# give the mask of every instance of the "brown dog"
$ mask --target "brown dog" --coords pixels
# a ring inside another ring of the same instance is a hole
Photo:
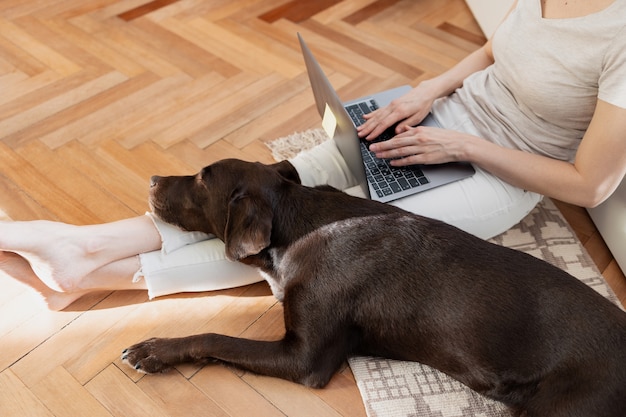
[[[124,350],[123,359],[137,370],[148,373],[161,372],[182,362],[218,360],[262,374],[283,378],[314,387],[323,387],[349,355],[368,355],[422,362],[446,373],[480,393],[511,406],[520,415],[542,417],[624,417],[626,413],[626,313],[575,278],[557,268],[524,253],[491,244],[438,221],[410,214],[389,205],[351,197],[329,187],[309,188],[300,185],[296,170],[287,162],[268,166],[227,159],[202,169],[196,176],[152,178],[151,207],[161,219],[184,228],[213,234],[224,241],[228,258],[261,268],[278,298],[283,301],[286,332],[282,340],[267,342],[207,334],[174,339],[151,339]]]

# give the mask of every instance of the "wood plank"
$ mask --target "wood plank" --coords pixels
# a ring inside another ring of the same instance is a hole
[[[603,276],[616,294],[621,303],[624,308],[626,308],[626,278],[624,274],[615,260],[613,259],[603,271]]]
[[[179,68],[184,72],[193,78],[199,78],[204,76],[209,72],[216,72],[225,77],[230,77],[235,75],[241,71],[240,68],[212,54],[204,49],[174,33],[167,28],[148,19],[140,19],[135,24],[136,29],[128,28],[128,34],[139,38],[157,52],[167,56]]]
[[[22,78],[22,72],[19,73],[20,77],[20,81],[14,82],[11,81],[7,82],[3,79],[0,83],[3,93],[0,99],[0,107],[25,95],[44,88],[63,78],[54,72],[49,70],[45,70],[31,77]]]
[[[485,41],[464,0],[381,1],[359,0],[300,2],[289,0],[48,0],[2,0],[0,8],[0,220],[49,218],[79,224],[106,222],[142,214],[147,208],[149,176],[193,173],[216,160],[233,157],[251,161],[274,162],[265,141],[321,125],[295,33],[302,33],[343,99],[403,84],[416,84],[449,68]],[[34,290],[14,280],[2,266],[0,258],[0,396],[0,415],[46,417],[75,415],[116,416],[249,415],[260,416],[365,416],[361,398],[349,366],[345,363],[324,390],[313,390],[284,381],[259,376],[221,365],[181,365],[167,374],[146,377],[120,362],[122,348],[151,336],[171,337],[213,331],[268,340],[280,338],[284,331],[282,309],[264,283],[223,291],[165,296],[149,302],[146,291],[97,292],[81,298],[63,312],[48,312]],[[561,209],[611,287],[626,306],[626,278],[583,208],[561,204]]]
[[[156,417],[168,417],[167,411],[161,408],[158,403],[147,394],[142,391],[140,387],[127,378],[114,364],[107,367],[85,386],[88,391],[105,407],[106,407],[112,416],[119,417],[143,417],[147,416]]]
[[[133,215],[132,211],[125,205],[105,191],[100,185],[71,165],[65,164],[62,156],[56,153],[38,141],[32,141],[18,150],[23,157],[28,157],[40,176],[54,179],[55,185],[62,189],[72,190],[72,198],[81,202],[81,208],[92,213],[98,221],[111,220],[123,217],[129,217]],[[110,217],[113,212],[115,217]]]
[[[343,18],[344,21],[352,25],[356,25],[378,14],[382,11],[393,5],[399,1],[397,0],[377,0],[362,8],[358,10]]]
[[[6,19],[0,18],[0,32],[3,33],[3,37],[9,40],[32,56],[32,57],[41,62],[47,67],[64,76],[70,75],[80,71],[81,67],[71,60],[62,55],[41,41],[37,39],[18,25]]]
[[[304,4],[295,0],[283,4],[278,7],[263,14],[259,18],[269,23],[275,22],[276,20],[283,19],[287,19],[297,23],[307,20],[326,9],[340,2],[339,0],[318,0],[314,2],[305,2]]]
[[[227,97],[245,88],[253,82],[254,78],[249,74],[241,73],[222,82],[208,85],[198,97],[193,96],[182,106],[173,109],[167,116],[152,120],[150,124],[143,124],[135,130],[128,133],[131,143],[139,143],[145,140],[150,140],[164,147],[168,147],[181,140],[187,140],[189,134],[194,132],[206,125],[205,119],[210,110],[219,111],[219,103]]]
[[[0,123],[0,129],[6,137],[5,141],[15,146],[24,141],[19,135],[15,135],[15,140],[12,135],[23,130],[52,116],[76,105],[113,87],[123,83],[128,79],[124,75],[116,72],[111,72],[93,79],[86,83],[81,85],[75,89],[61,94],[46,102],[43,102],[29,109],[17,113],[12,117],[4,118]]]
[[[126,21],[130,21],[136,19],[154,11],[167,6],[176,2],[180,0],[155,0],[138,7],[137,7],[119,15],[120,18]]]
[[[112,131],[110,137],[114,138],[125,146],[131,148],[147,141],[153,140],[156,135],[164,135],[163,130],[178,124],[193,111],[201,111],[205,104],[199,104],[204,100],[214,100],[217,88],[223,88],[222,84],[228,82],[220,75],[212,71],[203,77],[174,85],[170,84],[169,89],[164,88],[159,90],[154,96],[147,97],[145,101],[135,103],[136,106],[140,106],[141,112],[125,116],[121,123],[112,124],[111,128],[116,130]],[[104,130],[102,134],[108,133]],[[181,103],[186,104],[181,107]],[[92,138],[97,141],[97,137]]]
[[[65,191],[61,189],[55,184],[53,179],[41,174],[37,170],[30,162],[8,148],[4,143],[0,142],[0,162],[9,178],[12,182],[24,190],[29,190],[32,199],[45,206],[54,207],[51,213],[55,219],[63,221],[71,221],[70,218],[82,223],[97,222],[97,216],[85,209],[80,202]]]
[[[106,45],[99,37],[85,31],[75,24],[75,21],[56,19],[43,21],[48,28],[66,39],[80,49],[82,53],[86,53],[103,62],[108,66],[129,77],[137,76],[146,71],[144,67],[137,62],[132,58]]]
[[[0,207],[0,220],[6,220],[11,219],[16,220],[20,219],[49,218],[53,218],[52,214],[42,206],[29,195],[17,184],[8,178],[0,175],[0,193],[3,197]]]
[[[323,416],[336,417],[340,415],[337,411],[315,394],[312,390],[301,385],[280,379],[246,373],[242,378],[246,382],[270,401],[274,406],[278,408],[287,416],[310,417],[316,417]]]
[[[129,305],[111,309],[94,310],[79,315],[64,327],[63,331],[57,332],[43,343],[34,349],[25,357],[15,364],[11,368],[27,386],[31,387],[44,379],[59,366],[75,361],[82,356],[92,342],[107,336],[111,328],[125,318],[137,306]],[[159,317],[155,317],[151,320],[145,319],[143,325],[156,325]],[[49,313],[59,316],[68,313]],[[114,357],[120,356],[117,351]],[[144,295],[142,301],[146,299]]]
[[[257,128],[262,128],[264,123],[275,123],[274,119],[269,119],[272,115],[272,111],[285,103],[290,103],[291,98],[298,96],[304,89],[308,89],[308,78],[303,74],[293,80],[280,80],[263,90],[246,89],[250,93],[249,97],[237,97],[238,106],[232,109],[226,108],[226,112],[219,120],[200,130],[190,137],[190,141],[203,148],[217,140],[224,139],[234,144],[238,148],[242,148],[259,137],[255,135],[238,136],[238,140],[234,140],[233,133],[247,125],[254,127],[255,132],[262,132]],[[222,105],[226,106],[230,104],[226,100]]]
[[[176,371],[173,371],[163,375],[151,376],[144,377],[136,384],[144,393],[154,401],[156,405],[170,416],[175,417],[204,416],[219,417],[225,417],[229,415],[211,398],[206,395],[199,389],[189,383],[189,381]],[[215,386],[219,386],[221,381],[216,381]],[[237,398],[240,393],[233,393]]]
[[[227,367],[219,365],[209,365],[196,374],[190,381],[201,390],[225,411],[229,416],[257,416],[280,417],[285,415],[256,390],[244,381]]]
[[[46,405],[39,400],[10,370],[4,370],[0,375],[0,414],[7,417],[12,416],[47,417],[55,417],[49,410]]]
[[[73,417],[81,415],[92,417],[111,417],[111,415],[102,404],[98,401],[80,384],[62,367],[58,367],[51,372],[46,378],[32,388],[33,393],[43,402],[56,417]]]
[[[129,210],[122,209],[111,212],[105,217],[88,223],[113,221],[126,217],[143,214],[147,210],[148,186],[149,177],[140,177],[134,172],[132,167],[121,164],[117,159],[100,148],[95,152],[77,141],[72,141],[55,151],[71,166],[105,190]],[[75,219],[69,223],[82,224],[88,224]]]
[[[158,102],[154,97],[161,97],[165,91],[170,91],[188,81],[188,77],[182,74],[157,80],[153,78],[152,74],[147,73],[129,80],[116,88],[109,89],[87,104],[90,112],[82,117],[78,117],[75,110],[73,117],[54,130],[43,136],[39,139],[52,148],[57,148],[72,140],[77,140],[88,145],[112,138],[118,138],[124,127],[143,120],[151,116],[150,110],[153,103]],[[142,109],[129,114],[127,108],[133,108]],[[59,121],[63,122],[63,115],[59,115]]]

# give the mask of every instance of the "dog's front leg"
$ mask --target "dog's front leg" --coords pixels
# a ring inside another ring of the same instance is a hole
[[[204,334],[180,338],[153,338],[137,344],[125,350],[122,355],[123,361],[141,373],[161,373],[181,363],[206,363],[211,360],[219,360],[256,373],[289,380],[309,386],[318,387],[326,385],[343,360],[344,352],[336,351],[339,346],[335,345],[334,352],[317,352],[307,345],[288,336],[278,341],[258,341],[215,334]]]

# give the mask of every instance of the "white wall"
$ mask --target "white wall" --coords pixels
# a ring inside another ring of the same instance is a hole
[[[626,271],[626,181],[625,179],[611,197],[599,206],[588,211],[592,219],[620,267],[622,271]]]
[[[497,27],[510,8],[514,1],[515,0],[465,0],[468,5],[479,25],[486,37],[491,37]]]

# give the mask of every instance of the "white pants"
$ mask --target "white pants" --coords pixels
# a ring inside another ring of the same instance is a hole
[[[220,240],[199,232],[184,232],[151,216],[162,238],[163,250],[140,255],[142,268],[135,277],[145,277],[151,298],[172,293],[207,291],[246,285],[263,280],[256,269],[226,259],[223,244]],[[481,238],[488,239],[506,231],[529,213],[541,199],[541,195],[519,189],[476,167],[476,174],[471,177],[389,203],[411,212],[444,221]],[[341,155],[332,141],[328,141],[302,153],[290,161],[297,170],[304,185],[309,186],[327,184],[357,196],[364,197],[353,176],[348,169]],[[436,101],[433,112],[440,123],[447,128],[476,135],[476,130],[467,116],[462,104],[451,97]]]

